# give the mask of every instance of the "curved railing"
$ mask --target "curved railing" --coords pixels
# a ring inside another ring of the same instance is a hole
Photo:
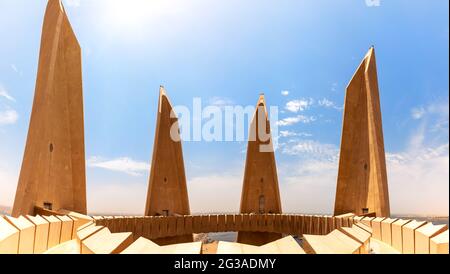
[[[341,227],[350,227],[354,218],[346,217],[339,217],[312,215],[282,214],[220,214],[218,215],[202,215],[170,216],[149,216],[145,217],[137,216],[95,216],[93,217],[97,225],[108,227],[113,232],[132,232],[137,237],[144,237],[150,239],[155,239],[196,233],[227,232],[241,231],[252,232],[269,232],[300,236],[304,234],[321,235],[325,235],[332,231]]]

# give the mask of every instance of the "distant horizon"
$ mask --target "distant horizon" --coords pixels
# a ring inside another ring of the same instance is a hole
[[[448,215],[437,215],[427,214],[423,215],[419,214],[401,214],[391,213],[391,217],[397,217],[395,218],[401,217],[405,218],[410,217],[421,217],[433,219],[448,219],[450,216]],[[90,212],[88,209],[88,215],[93,216],[144,216],[144,214],[127,214],[99,212]],[[190,215],[208,215],[229,214],[241,214],[238,212],[228,212],[222,211],[224,212],[195,212]],[[322,213],[300,212],[283,212],[283,214],[294,214],[317,215],[323,215],[332,216],[332,213]],[[9,212],[10,215],[12,208],[11,206],[0,205],[0,215],[3,211],[4,213]]]

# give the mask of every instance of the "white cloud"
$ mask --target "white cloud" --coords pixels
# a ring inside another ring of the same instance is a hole
[[[18,113],[15,110],[9,109],[10,110],[0,111],[0,125],[6,125],[15,124],[17,121],[19,117]]]
[[[449,116],[449,107],[448,98],[445,99],[438,102],[429,103],[428,105],[414,108],[411,111],[411,117],[415,120],[419,121],[419,126],[413,140],[417,143],[417,142],[421,142],[425,139],[440,139],[441,143],[444,140],[448,140]]]
[[[315,117],[311,116],[297,115],[299,116],[292,117],[288,117],[277,121],[277,125],[280,126],[288,126],[296,124],[301,122],[302,123],[310,123],[315,121],[316,119]]]
[[[391,213],[397,215],[407,215],[411,214],[448,216],[449,212],[449,167],[448,121],[441,132],[433,131],[436,121],[428,118],[433,115],[437,116],[438,122],[448,120],[448,104],[431,104],[425,108],[427,117],[416,129],[410,137],[405,150],[395,153],[386,152],[386,157]],[[286,143],[280,144],[281,152],[298,158],[297,162],[291,160],[285,163],[281,163],[279,168],[280,182],[280,188],[284,212],[325,213],[332,214],[334,205],[339,154],[338,147],[331,144],[323,144],[319,142],[310,140],[290,140]],[[300,194],[303,199],[298,199]]]
[[[448,120],[449,112],[449,106],[448,97],[447,99],[437,103],[432,103],[427,106],[427,112],[431,114],[437,114],[441,116],[446,117]]]
[[[449,212],[448,204],[449,200],[449,160],[448,143],[435,147],[424,147],[414,152],[409,150],[401,153],[393,154],[387,154],[387,161],[388,183],[391,209],[391,213],[397,215],[405,215],[414,214],[428,216],[448,216]],[[280,165],[280,189],[284,212],[321,213],[333,213],[338,167],[338,160],[317,159],[305,159],[294,163],[290,162]],[[303,149],[307,151],[312,149]]]
[[[424,107],[425,106],[416,107],[411,110],[411,114],[412,118],[417,120],[429,116],[436,116],[441,119],[446,120],[448,121],[449,113],[449,109],[448,98],[445,100],[441,100],[443,101],[431,103]]]
[[[100,168],[118,172],[122,172],[134,176],[140,176],[149,171],[151,166],[145,162],[139,162],[127,157],[123,157],[114,159],[105,159],[98,157],[93,156],[87,160],[87,164],[89,167]]]
[[[387,155],[387,164],[388,178],[391,206],[391,212],[395,214],[449,215],[448,207],[449,199],[449,143],[433,147],[411,147],[408,151]]]
[[[14,102],[16,101],[15,98],[10,95],[5,88],[0,85],[0,97],[3,97],[10,101]]]
[[[286,96],[288,96],[290,92],[287,90],[283,90],[282,92],[281,90],[281,95]]]
[[[307,109],[313,104],[313,99],[309,98],[311,99],[307,99],[293,100],[286,103],[285,109],[291,112],[297,113],[297,112],[306,110]]]
[[[438,103],[430,104],[427,107],[427,113],[430,117],[432,120],[432,124],[430,130],[434,133],[438,132],[442,133],[446,133],[447,139],[448,140],[449,117],[449,104],[448,97],[446,100],[442,100],[442,101]]]
[[[226,106],[230,106],[234,105],[234,101],[228,98],[224,97],[213,97],[209,99],[209,105],[212,106],[216,106],[222,108]]]
[[[19,118],[19,114],[13,109],[7,106],[6,105],[6,109],[2,110],[0,108],[0,126],[2,125],[6,125],[15,124]],[[15,102],[16,101],[14,97],[12,97],[4,87],[0,85],[0,99],[3,98],[11,102]]]
[[[332,144],[324,144],[317,141],[311,140],[297,140],[293,139],[285,143],[280,144],[281,151],[283,154],[300,156],[312,159],[317,159],[329,161],[335,161],[338,157],[339,151],[338,147]]]
[[[381,0],[365,0],[366,6],[371,7],[379,7],[381,4]]]
[[[414,108],[411,110],[411,114],[412,118],[418,120],[416,119],[421,119],[426,113],[425,109],[422,107],[418,107],[420,108]]]
[[[410,137],[405,150],[394,153],[386,153],[386,157],[391,213],[397,215],[407,215],[412,214],[449,216],[449,154],[448,131],[448,99],[440,103],[430,104],[424,107],[425,113],[421,116],[422,121]],[[281,152],[298,158],[297,162],[291,161],[279,164],[280,188],[284,212],[323,213],[333,213],[338,167],[338,147],[331,144],[323,144],[319,142],[310,140],[291,140],[286,143],[280,144]],[[441,126],[439,131],[435,130],[437,124]]]
[[[15,64],[11,64],[11,68],[14,72],[19,73],[19,71],[16,65]]]
[[[331,91],[336,92],[337,91],[338,83],[336,83],[336,82],[332,84]]]
[[[67,6],[70,7],[79,7],[81,4],[81,0],[67,0],[65,1]]]
[[[287,130],[283,130],[279,132],[281,137],[311,137],[312,135],[312,134],[301,132],[296,132]]]

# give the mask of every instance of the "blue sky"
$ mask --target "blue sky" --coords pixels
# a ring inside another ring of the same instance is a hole
[[[64,4],[83,51],[83,76],[88,196],[88,207],[91,212],[143,213],[154,134],[159,85],[165,86],[173,104],[192,107],[192,97],[200,97],[205,105],[255,105],[260,92],[265,92],[267,104],[280,108],[279,119],[308,118],[281,127],[280,147],[276,153],[283,209],[287,212],[331,213],[333,209],[345,87],[370,46],[375,45],[376,51],[392,213],[397,214],[448,214],[449,190],[448,148],[449,54],[448,0],[424,1],[379,0],[379,5],[369,6],[365,0],[319,1],[232,0],[228,1],[65,0]],[[23,154],[34,91],[42,23],[46,0],[0,0],[0,187],[0,204],[12,204]],[[183,142],[183,148],[192,212],[238,211],[246,147],[246,142]]]

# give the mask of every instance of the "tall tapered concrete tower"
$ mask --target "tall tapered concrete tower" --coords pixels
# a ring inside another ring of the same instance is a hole
[[[183,157],[178,121],[165,90],[162,86],[160,90],[157,119],[150,175],[145,214],[147,216],[162,216],[189,215],[190,211]],[[154,240],[159,244],[162,245],[193,241],[192,234],[166,238]]]
[[[25,150],[12,214],[16,216],[34,213],[35,206],[53,210],[63,209],[86,213],[85,151],[84,141],[83,103],[81,61],[81,50],[60,0],[49,0],[47,7],[43,25],[40,54],[34,99]]]
[[[374,48],[372,46],[348,85],[346,93],[339,166],[334,214],[337,215],[352,212],[356,214],[374,213],[378,216],[386,217],[390,216],[390,210],[384,145],[376,64]]]
[[[264,95],[260,95],[257,105],[250,127],[246,161],[241,199],[240,213],[253,213],[257,214],[270,213],[281,213],[281,206],[276,165],[270,128],[270,123],[268,117]],[[262,245],[281,238],[281,234],[276,233],[256,232],[239,232],[237,241],[240,243],[256,245]]]

